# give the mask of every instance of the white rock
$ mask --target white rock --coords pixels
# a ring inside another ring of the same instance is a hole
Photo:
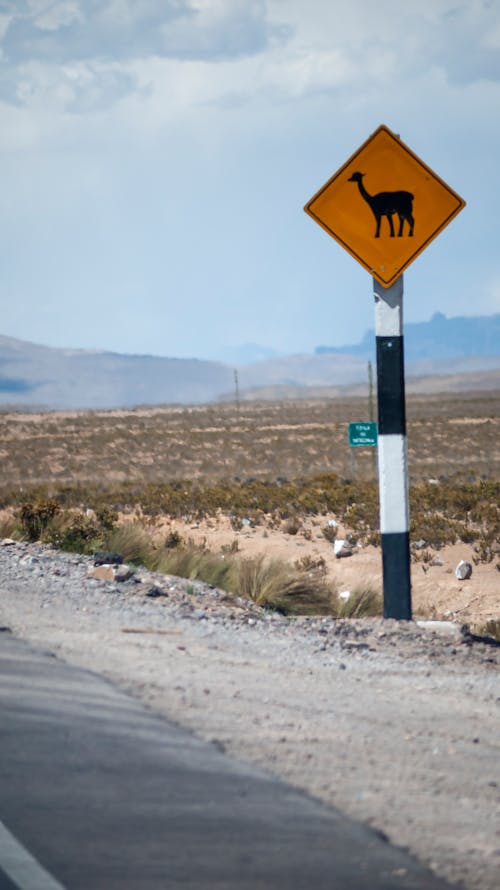
[[[344,539],[339,539],[334,542],[334,553],[337,558],[347,557],[352,556],[353,550],[349,542]]]
[[[455,575],[458,580],[466,580],[470,578],[472,574],[472,565],[468,562],[462,559],[458,564],[455,570]]]
[[[348,601],[351,595],[351,591],[346,590],[344,591],[339,592],[338,597],[340,599],[346,602]]]
[[[434,620],[417,620],[415,623],[421,628],[432,631],[443,636],[460,636],[460,627],[452,621]]]

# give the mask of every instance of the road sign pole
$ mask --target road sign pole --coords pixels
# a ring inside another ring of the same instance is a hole
[[[385,125],[381,125],[337,171],[305,205],[305,211],[374,277],[375,301],[379,430],[378,453],[385,617],[411,620],[411,604],[408,498],[402,319],[403,272],[413,261],[465,206],[465,201],[455,192]]]
[[[377,365],[378,425],[378,449],[380,524],[382,546],[384,617],[407,620],[412,619],[410,567],[409,532],[409,503],[408,494],[404,363],[402,315],[403,280],[402,275],[387,289],[373,279],[375,302],[375,321]]]

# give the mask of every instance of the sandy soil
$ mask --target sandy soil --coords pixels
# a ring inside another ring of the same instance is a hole
[[[337,559],[332,546],[321,532],[330,520],[334,520],[333,515],[319,518],[305,519],[299,532],[293,536],[285,531],[286,523],[279,529],[247,526],[235,531],[228,517],[222,516],[192,525],[173,519],[158,529],[177,531],[183,539],[204,543],[211,550],[216,551],[233,546],[242,557],[263,554],[295,563],[307,558],[324,560],[327,576],[341,592],[364,586],[382,592],[381,550],[372,546],[356,548],[352,557]],[[500,618],[500,549],[495,559],[488,563],[478,562],[473,545],[460,543],[438,550],[425,549],[417,552],[418,562],[412,562],[412,599],[414,612],[417,616],[458,621],[476,626],[483,624],[490,618]],[[455,576],[455,568],[462,559],[473,566],[472,577],[460,582]],[[343,538],[350,530],[338,525],[337,538]]]
[[[500,776],[499,647],[473,639],[458,628],[424,629],[411,622],[372,620],[338,623],[329,618],[291,619],[262,612],[253,604],[233,598],[202,584],[143,574],[121,585],[87,578],[90,559],[51,552],[34,544],[0,547],[0,624],[73,663],[95,670],[141,698],[145,703],[240,758],[254,762],[379,830],[395,844],[406,847],[441,875],[474,890],[497,890],[500,861],[499,798]],[[365,557],[362,553],[345,561],[345,572]],[[164,596],[148,597],[152,582],[160,587]],[[263,533],[248,531],[249,542]]]

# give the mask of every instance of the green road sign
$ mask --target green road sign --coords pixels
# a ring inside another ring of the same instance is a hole
[[[356,422],[354,423],[350,423],[348,428],[349,444],[350,447],[358,447],[377,446],[377,423],[373,422]]]

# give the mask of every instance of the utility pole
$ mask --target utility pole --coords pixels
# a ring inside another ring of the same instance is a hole
[[[239,387],[238,372],[236,368],[234,371],[235,397],[235,401],[238,414],[240,410],[240,400]]]
[[[369,421],[373,423],[375,419],[374,412],[373,383],[373,368],[372,363],[370,360],[368,363],[368,375],[369,397]]]
[[[373,379],[373,369],[372,362],[368,361],[368,387],[369,391],[368,396],[368,403],[369,421],[374,423],[375,419],[374,394]],[[375,448],[372,452],[372,462],[373,478],[376,479],[377,473],[377,454]]]

